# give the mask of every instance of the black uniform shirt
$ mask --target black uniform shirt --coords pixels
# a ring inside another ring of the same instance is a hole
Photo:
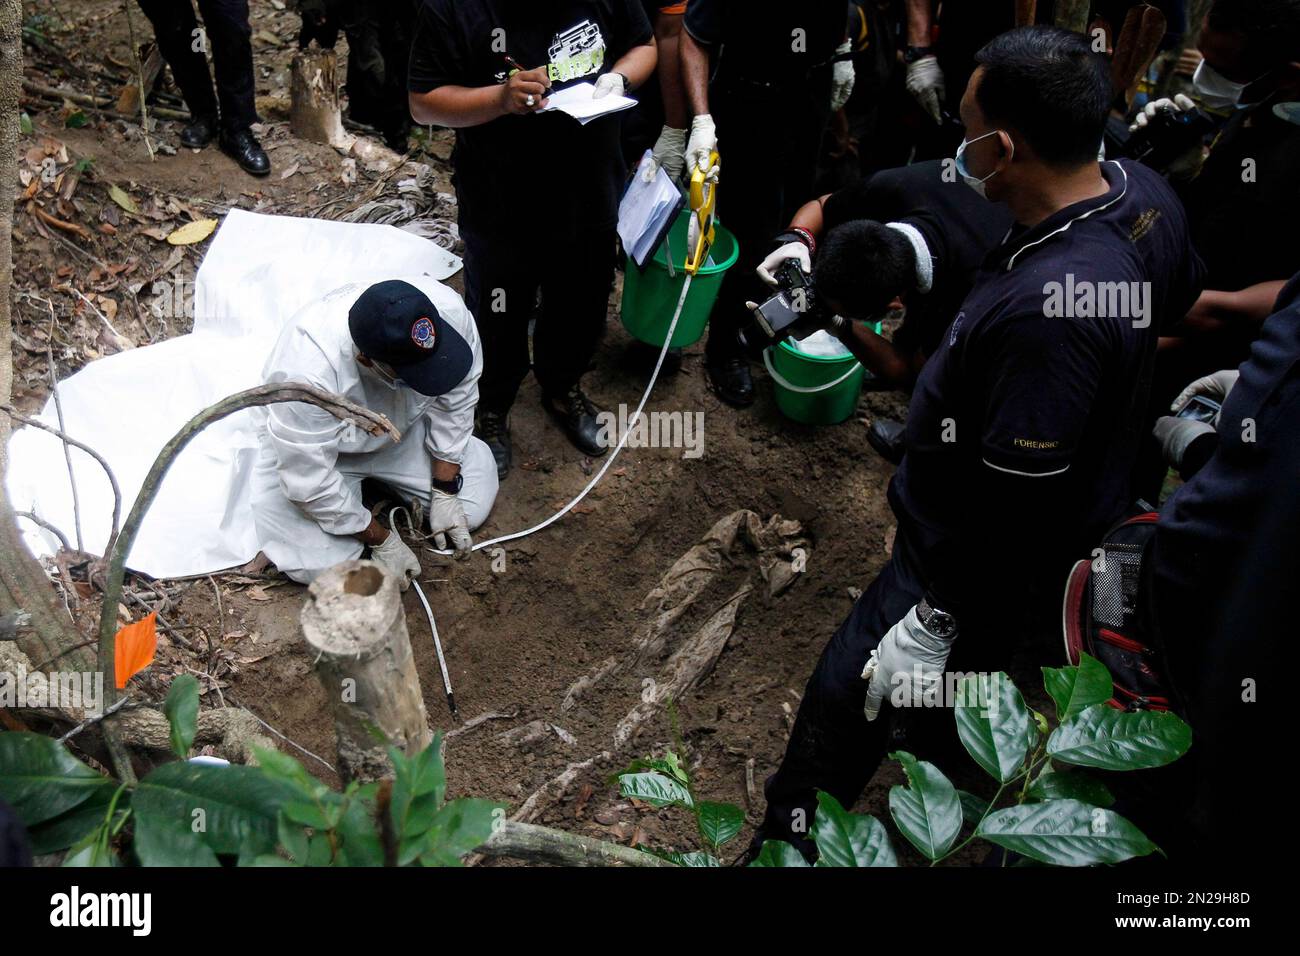
[[[1029,230],[1022,230],[992,252],[939,348],[922,369],[910,404],[905,457],[889,488],[890,502],[902,525],[916,535],[931,575],[1054,574],[1072,557],[1088,554],[1096,539],[1132,504],[1132,474],[1147,397],[1144,382],[1161,324],[1170,316],[1180,318],[1199,295],[1203,268],[1191,246],[1181,205],[1164,179],[1138,164],[1109,162],[1101,166],[1110,188],[1103,196],[1072,205]],[[971,540],[972,534],[997,537],[999,517],[978,495],[990,476],[1059,479],[1052,513],[1035,516],[1033,552],[1016,556],[1027,564],[1020,570],[979,567],[979,552],[991,542]]]
[[[893,339],[903,353],[918,349],[927,356],[933,354],[971,288],[976,273],[990,251],[1005,237],[1013,221],[1007,208],[984,201],[959,178],[944,177],[944,161],[936,160],[882,171],[830,195],[823,208],[825,231],[850,220],[869,219],[884,223],[904,221],[918,229],[930,250],[933,267],[933,285],[929,293],[913,292],[905,296],[906,320]]]
[[[1276,116],[1269,105],[1236,114],[1223,130],[1199,176],[1183,189],[1194,241],[1208,268],[1207,287],[1219,290],[1236,291],[1258,283],[1286,279],[1300,270],[1300,245],[1294,232],[1300,220],[1300,127]]]
[[[508,115],[482,125],[458,130],[453,161],[460,225],[470,231],[509,230],[512,234],[527,233],[542,241],[566,240],[583,228],[608,228],[615,220],[624,171],[619,145],[620,123],[616,113],[583,125],[561,112],[522,116]],[[553,91],[582,81],[593,82],[633,47],[649,42],[653,34],[640,0],[552,0],[543,4],[493,0],[423,0],[418,11],[410,64],[409,89],[418,94],[446,85],[481,87],[505,81],[509,71],[506,55],[527,69],[548,65]]]
[[[821,67],[828,70],[836,48],[845,38],[846,8],[844,0],[800,0],[796,3],[777,0],[690,0],[684,19],[684,27],[697,41],[722,50],[718,72],[720,78],[737,78],[784,87],[806,78],[812,70]],[[773,117],[773,135],[778,135],[779,117]]]

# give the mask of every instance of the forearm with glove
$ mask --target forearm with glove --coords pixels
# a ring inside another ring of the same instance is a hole
[[[1239,372],[1235,369],[1214,372],[1197,380],[1184,389],[1171,405],[1172,414],[1157,419],[1153,432],[1166,462],[1177,469],[1184,479],[1189,479],[1209,460],[1218,446],[1218,430],[1221,414],[1216,414],[1210,422],[1182,418],[1178,415],[1197,397],[1208,399],[1222,406],[1239,378]]]

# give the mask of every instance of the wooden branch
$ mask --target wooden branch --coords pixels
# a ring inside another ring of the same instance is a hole
[[[111,552],[98,631],[98,668],[105,676],[105,704],[112,704],[117,698],[114,661],[117,609],[121,597],[126,561],[147,511],[156,497],[163,478],[181,451],[205,427],[243,409],[287,402],[303,402],[324,409],[342,420],[353,421],[372,435],[388,434],[395,441],[400,441],[400,433],[386,418],[340,396],[302,383],[288,382],[258,386],[232,395],[205,409],[185,424],[161,450],[145,479]],[[115,745],[112,722],[105,722],[105,737],[119,777],[125,781],[132,775],[129,764]]]
[[[534,863],[562,866],[598,867],[617,866],[640,867],[672,867],[673,863],[635,849],[546,827],[506,820],[476,852],[484,856],[512,858]]]
[[[91,447],[69,436],[60,429],[46,424],[38,420],[21,414],[9,404],[0,404],[0,410],[21,423],[53,434],[67,444],[80,449],[99,463],[103,469],[111,486],[114,498],[110,537],[105,548],[105,555],[110,554],[118,538],[121,506],[121,492],[115,476],[106,459]]]
[[[94,96],[76,91],[53,87],[25,79],[21,82],[23,91],[35,96],[60,102],[65,100],[91,109],[96,112],[120,116],[124,115],[117,111],[112,97],[104,96]],[[187,111],[160,107],[154,107],[152,111],[155,116],[163,119],[186,120],[192,119]],[[125,114],[127,118],[136,119],[135,113]]]

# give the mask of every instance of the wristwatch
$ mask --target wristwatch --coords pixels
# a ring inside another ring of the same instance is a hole
[[[922,598],[916,608],[918,618],[927,631],[937,637],[946,639],[954,636],[957,630],[957,624],[955,618],[946,612],[931,606],[927,598]]]
[[[463,486],[463,474],[457,473],[454,479],[447,481],[441,481],[435,478],[432,481],[432,488],[445,494],[450,495],[457,495]]]
[[[629,86],[628,78],[624,74],[617,72],[613,72],[612,75],[619,77],[622,82],[622,93],[624,96],[628,92]]]
[[[918,61],[923,58],[934,55],[933,47],[927,46],[920,47],[912,46],[907,46],[904,51],[903,59],[905,63],[909,65]]]

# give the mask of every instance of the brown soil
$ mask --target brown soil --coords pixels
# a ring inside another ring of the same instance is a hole
[[[704,457],[687,461],[679,451],[628,449],[583,507],[544,532],[507,546],[505,570],[495,573],[486,553],[456,563],[425,553],[423,582],[435,612],[462,717],[503,713],[448,743],[447,758],[452,793],[498,798],[516,805],[567,766],[610,748],[612,728],[638,700],[644,674],[625,674],[563,713],[559,703],[570,684],[605,658],[625,652],[640,618],[636,607],[669,566],[722,516],[741,508],[799,519],[814,541],[807,569],[784,595],[773,599],[757,591],[742,605],[734,634],[711,676],[676,708],[677,726],[663,713],[614,762],[588,772],[537,821],[609,839],[694,849],[693,833],[676,811],[633,807],[620,799],[608,776],[633,757],[684,745],[699,796],[748,806],[744,768],[752,758],[759,787],[781,758],[794,709],[822,646],[886,559],[894,523],[884,494],[892,469],[868,448],[859,421],[818,429],[783,419],[761,372],[756,406],[741,413],[724,406],[705,388],[699,345],[689,349],[681,374],[661,380],[648,408],[705,413]],[[303,215],[374,182],[364,171],[356,186],[343,186],[337,152],[291,140],[283,118],[270,113],[264,137],[276,167],[269,180],[251,180],[214,149],[149,159],[137,123],[105,117],[79,129],[65,128],[59,106],[31,98],[26,105],[36,127],[24,149],[54,139],[94,165],[63,214],[86,226],[94,238],[48,239],[29,216],[18,215],[16,288],[55,299],[57,374],[64,376],[115,345],[104,342],[97,319],[59,286],[65,282],[89,293],[97,281],[120,310],[117,330],[137,344],[186,331],[140,315],[125,285],[92,273],[97,264],[135,263],[136,282],[156,269],[172,248],[140,233],[156,222],[115,212],[106,189],[118,183],[138,199],[176,200],[172,223],[232,206]],[[302,748],[334,762],[333,730],[297,626],[304,590],[293,584],[223,574],[220,615],[209,581],[182,582],[178,604],[165,614],[197,648],[192,653],[160,634],[160,657],[145,685],[160,695],[173,673],[206,673],[204,704],[238,701]],[[587,483],[593,466],[568,444],[540,409],[535,382],[526,382],[512,417],[516,464],[479,539],[526,527],[553,513]],[[635,407],[650,368],[617,321],[617,288],[607,334],[586,384],[592,398],[604,408]],[[119,3],[77,3],[75,30],[50,36],[82,66],[129,59]],[[18,401],[26,410],[39,407],[47,394],[46,307],[21,298],[16,302]],[[254,0],[260,98],[283,96],[297,17]],[[428,710],[435,727],[451,728],[429,630],[414,593],[404,601]],[[500,736],[535,719],[557,725],[577,740],[568,745],[555,733],[521,747]],[[892,764],[879,774],[859,806],[887,819],[887,791],[901,776]],[[29,50],[40,82],[88,89],[76,75],[59,76],[52,56]],[[440,133],[420,159],[434,165],[445,190],[448,136]],[[901,416],[902,397],[867,393],[864,413]],[[699,615],[708,615],[730,594],[727,576],[699,602]],[[325,780],[336,779],[320,762],[282,744]],[[179,123],[163,122],[155,135],[174,144]],[[195,268],[206,244],[185,251]],[[102,220],[118,222],[113,236],[98,228]],[[749,805],[751,825],[763,808]],[[749,826],[731,849],[748,842]],[[93,618],[93,599],[81,613]]]

